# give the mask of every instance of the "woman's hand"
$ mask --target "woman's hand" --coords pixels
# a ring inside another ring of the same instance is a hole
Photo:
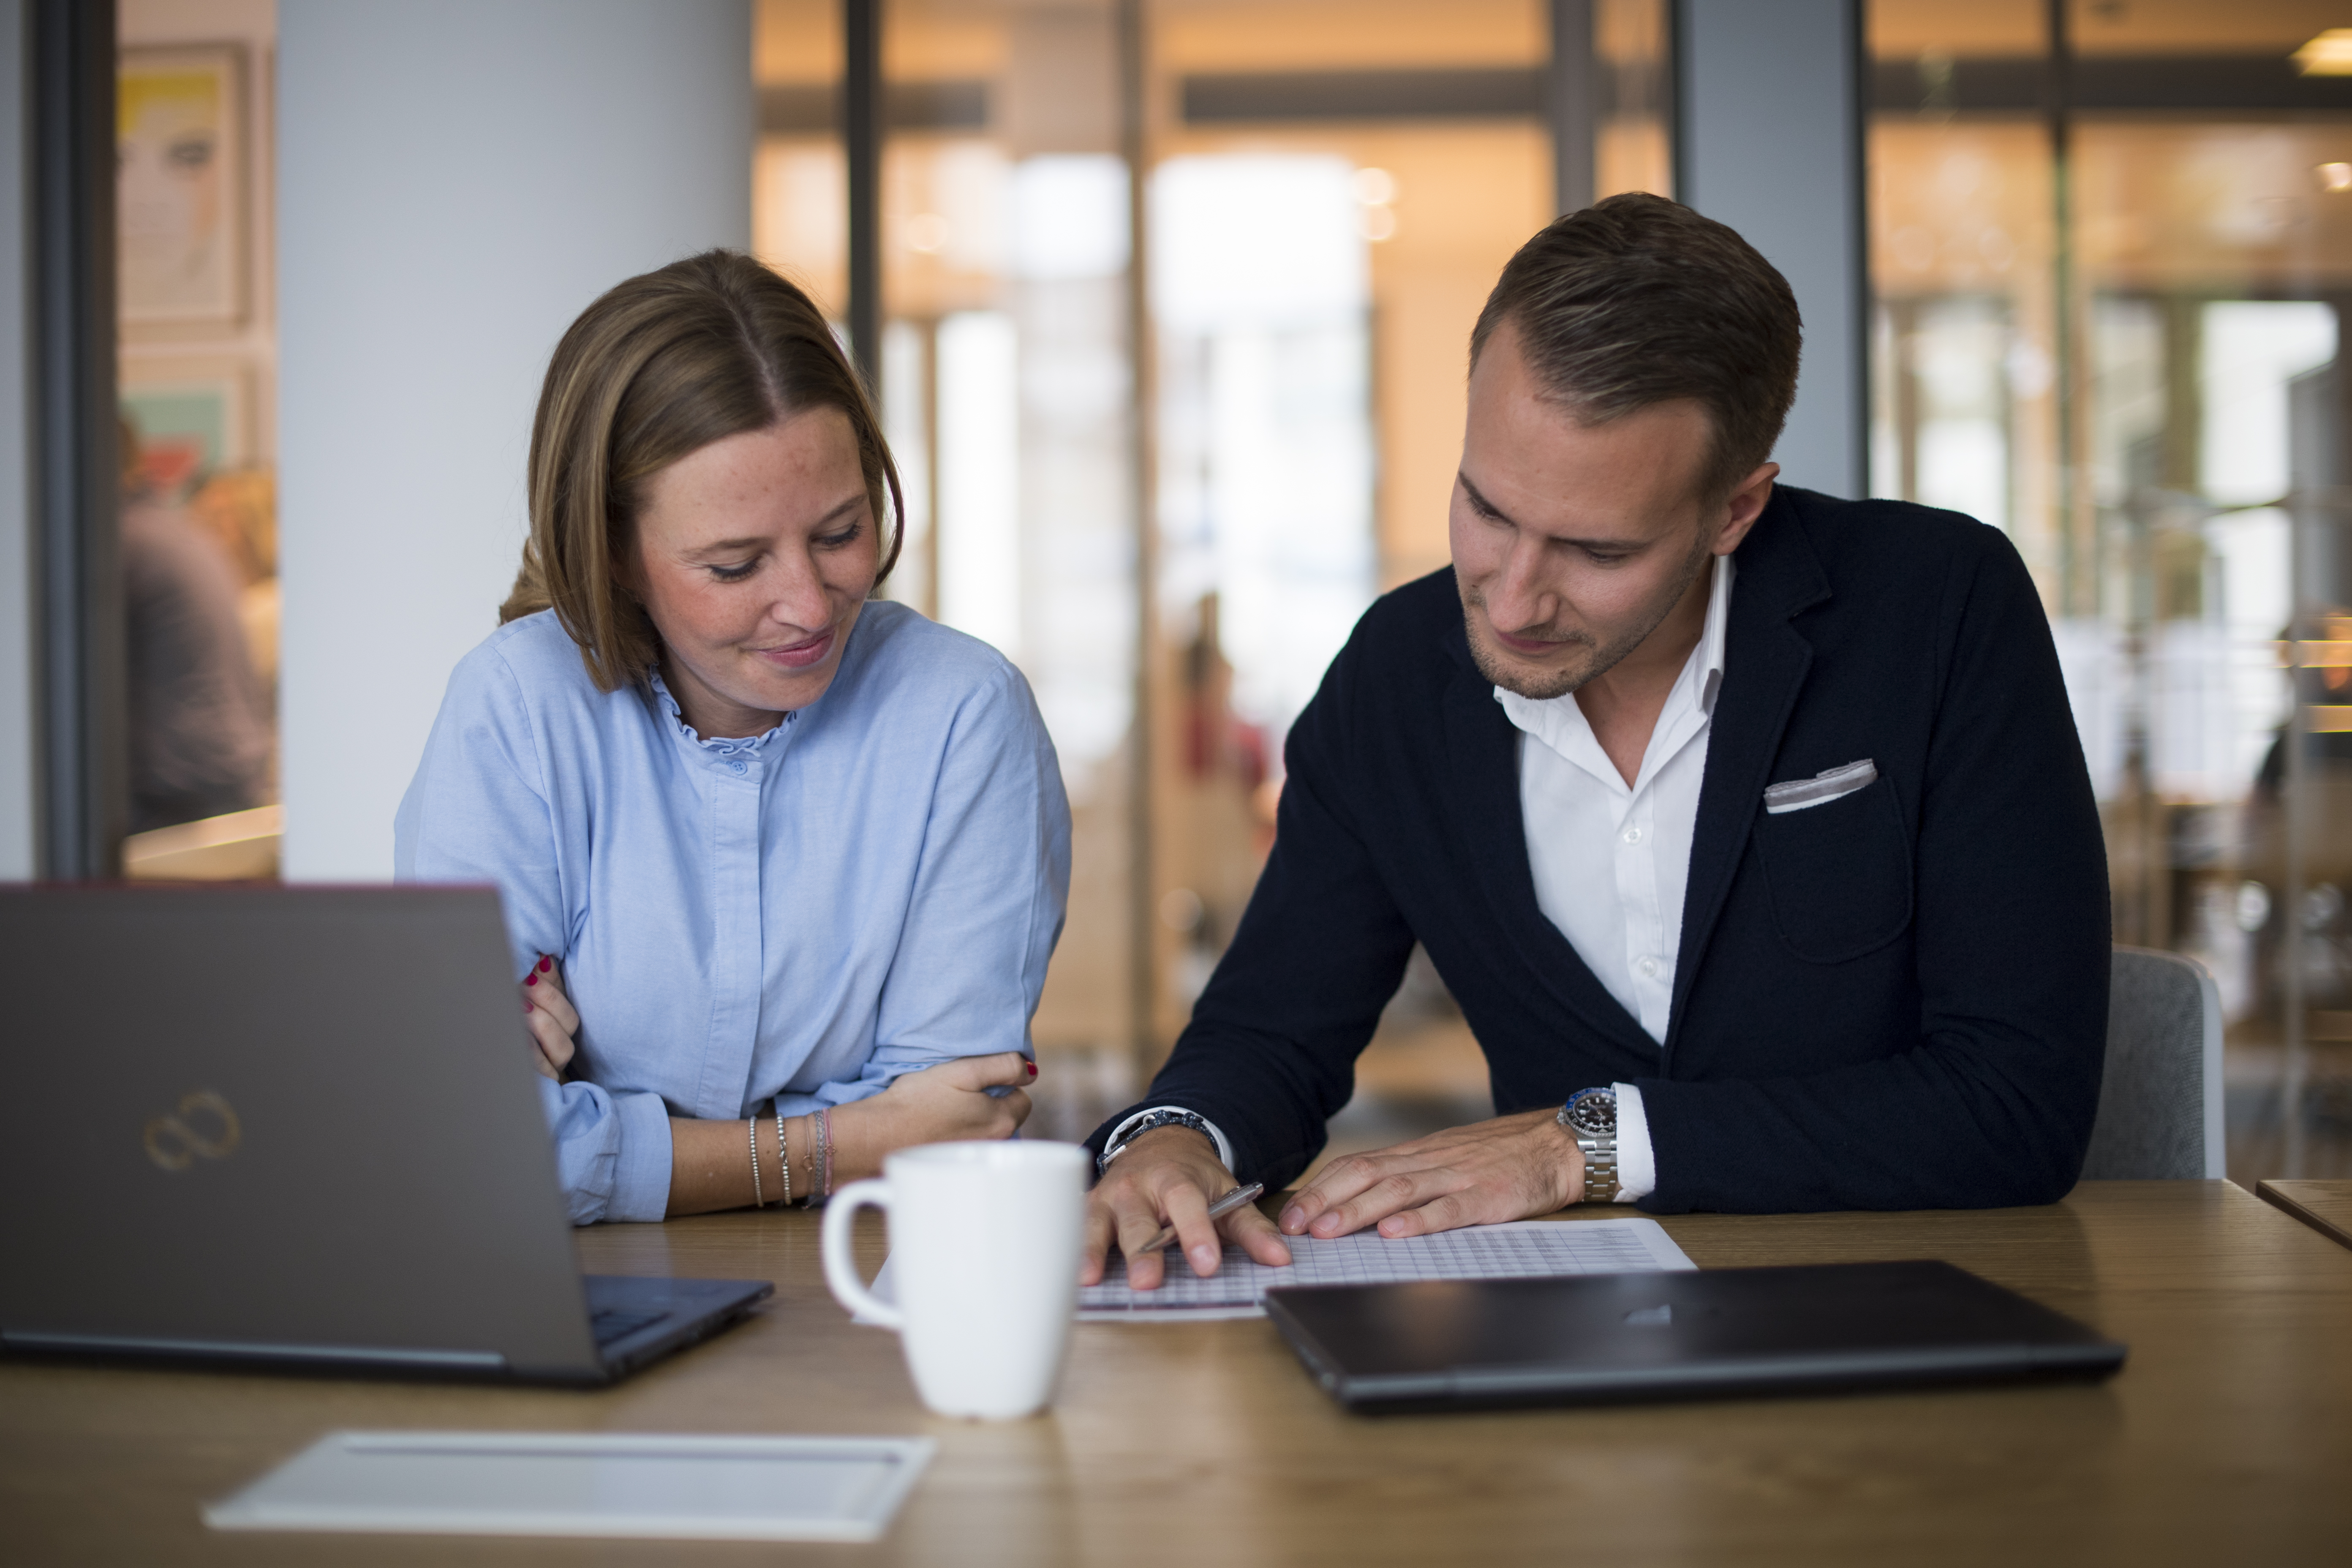
[[[541,1075],[559,1083],[574,1053],[574,1038],[581,1020],[562,987],[560,975],[551,956],[542,954],[520,987],[525,1012],[534,1047],[533,1067]]]
[[[1009,1137],[1026,1121],[1034,1106],[1022,1087],[1035,1078],[1036,1068],[1022,1052],[956,1059],[897,1078],[882,1094],[834,1110],[830,1119],[835,1146],[834,1185],[878,1173],[884,1156],[898,1149],[921,1143],[965,1140],[1001,1140]],[[1012,1090],[999,1098],[985,1092],[992,1086]]]

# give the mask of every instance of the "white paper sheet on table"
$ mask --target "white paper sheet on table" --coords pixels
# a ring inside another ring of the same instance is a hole
[[[1078,1319],[1088,1321],[1196,1321],[1261,1317],[1265,1289],[1275,1287],[1472,1279],[1539,1278],[1585,1274],[1695,1269],[1695,1266],[1656,1221],[1640,1216],[1570,1221],[1524,1221],[1460,1229],[1425,1237],[1389,1239],[1369,1231],[1330,1239],[1287,1237],[1294,1261],[1288,1268],[1267,1268],[1228,1245],[1217,1275],[1199,1279],[1171,1249],[1164,1284],[1154,1291],[1133,1291],[1124,1283],[1124,1259],[1115,1258],[1103,1283],[1080,1289]],[[872,1289],[885,1301],[895,1301],[890,1267],[887,1260]]]
[[[686,1539],[867,1542],[878,1539],[937,1448],[929,1438],[902,1438],[468,1432],[332,1432],[235,1495],[203,1510],[213,1529]]]

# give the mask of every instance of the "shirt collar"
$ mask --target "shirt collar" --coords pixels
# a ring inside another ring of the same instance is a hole
[[[1731,556],[1717,556],[1701,639],[1684,667],[1657,721],[1662,731],[1674,726],[1677,711],[1687,714],[1693,705],[1702,719],[1710,719],[1727,662],[1729,601],[1735,574]],[[1554,749],[1608,783],[1618,778],[1594,740],[1572,693],[1544,700],[1529,699],[1497,686],[1493,694],[1516,727]]]
[[[744,751],[759,751],[795,716],[788,711],[780,724],[756,737],[734,738],[704,738],[684,718],[682,708],[663,679],[660,670],[656,666],[649,671],[651,688],[657,700],[667,710],[680,737],[703,750],[725,756]]]
[[[1728,612],[1735,569],[1732,555],[1726,554],[1716,557],[1709,605],[1699,647],[1700,710],[1711,717],[1723,677],[1727,657]]]

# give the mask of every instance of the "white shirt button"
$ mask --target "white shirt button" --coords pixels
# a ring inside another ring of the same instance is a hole
[[[1658,974],[1661,965],[1655,957],[1643,957],[1635,965],[1637,971],[1643,978],[1654,978]]]
[[[1623,841],[1629,845],[1637,845],[1641,843],[1643,836],[1642,828],[1636,825],[1626,828],[1622,836]]]

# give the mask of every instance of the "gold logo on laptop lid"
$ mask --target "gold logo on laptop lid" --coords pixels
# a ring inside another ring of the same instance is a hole
[[[173,1113],[151,1119],[144,1126],[142,1142],[148,1156],[154,1164],[167,1172],[175,1173],[186,1170],[198,1158],[216,1160],[231,1155],[241,1143],[241,1125],[232,1107],[220,1094],[208,1090],[195,1090],[184,1096]]]

